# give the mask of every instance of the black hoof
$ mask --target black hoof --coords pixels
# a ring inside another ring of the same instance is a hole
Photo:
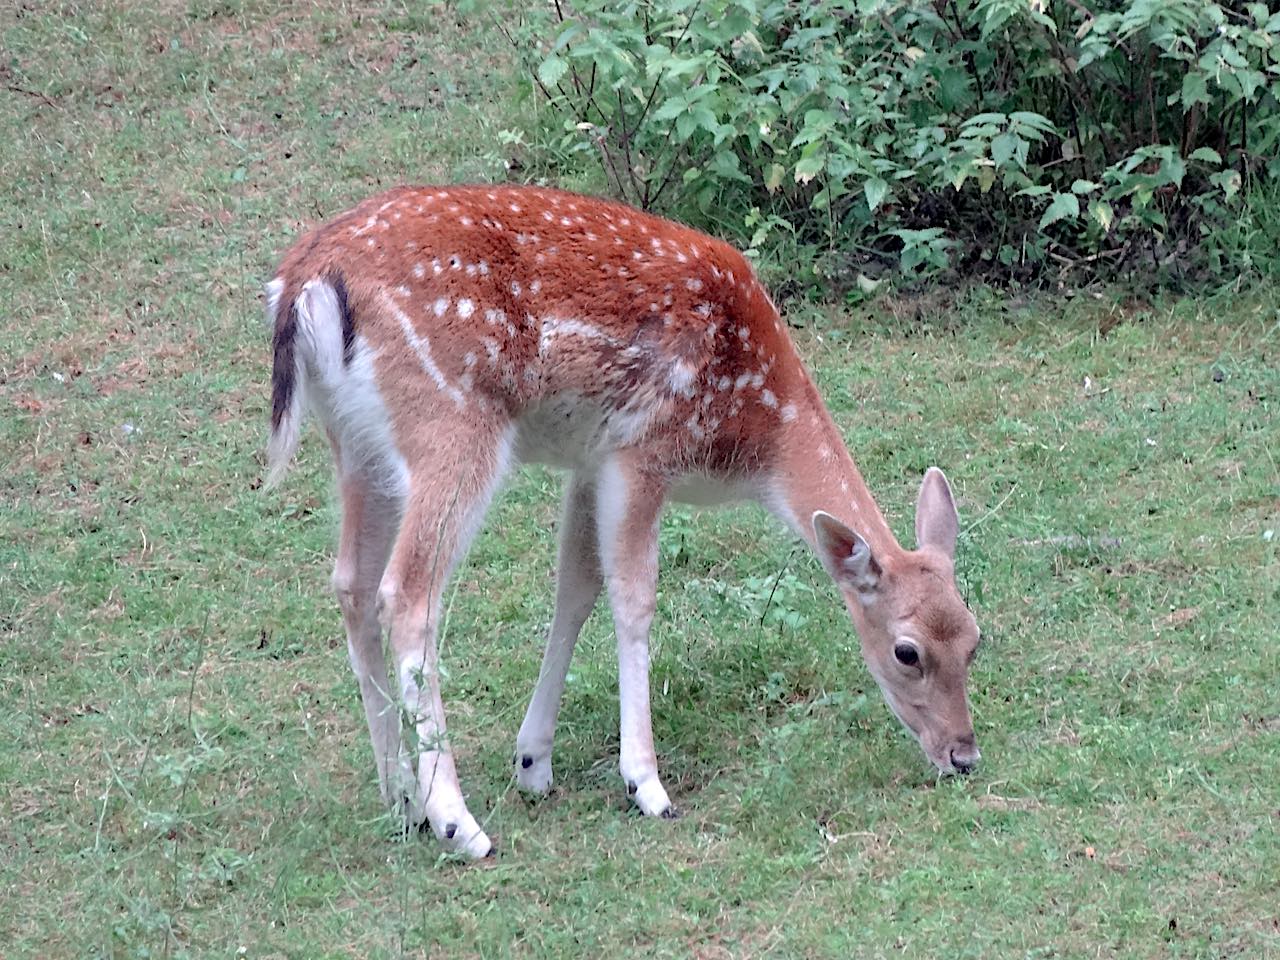
[[[628,797],[629,796],[633,796],[636,794],[638,787],[635,782],[627,782],[626,787]]]
[[[485,854],[483,859],[496,860],[498,855],[496,845],[491,843],[491,845],[487,853]]]
[[[533,764],[533,758],[530,756],[524,756],[521,761],[522,768],[526,769],[530,768]]]
[[[673,806],[670,806],[660,813],[661,818],[665,820],[673,820],[680,819],[681,815],[679,811]]]
[[[445,832],[446,839],[453,839],[457,830],[457,823],[450,823],[446,825]]]

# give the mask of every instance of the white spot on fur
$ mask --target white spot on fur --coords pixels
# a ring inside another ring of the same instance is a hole
[[[589,339],[600,340],[615,346],[619,345],[618,341],[599,327],[577,319],[549,316],[542,318],[540,323],[539,354],[545,354],[549,348],[551,340],[559,336],[579,336]]]
[[[424,264],[418,263],[414,265],[412,272],[415,278],[421,279],[425,277],[425,269]]]
[[[459,299],[457,306],[457,312],[462,319],[468,319],[474,313],[474,305],[473,301],[467,298]]]
[[[447,312],[449,305],[449,301],[445,298],[438,298],[433,305],[433,311],[436,317],[442,317]]]
[[[797,411],[794,403],[785,403],[781,409],[781,417],[784,422],[789,423],[794,421],[797,416]]]
[[[687,398],[692,397],[694,392],[693,383],[696,371],[692,366],[685,361],[681,360],[674,363],[669,372],[669,383],[672,391]]]
[[[766,389],[762,391],[761,402],[764,406],[771,408],[776,407],[777,403],[776,397],[771,390]]]
[[[522,291],[522,287],[519,281],[513,280],[510,284],[510,290],[513,297],[519,297]]]

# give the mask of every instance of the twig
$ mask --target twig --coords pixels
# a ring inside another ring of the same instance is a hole
[[[171,889],[172,905],[172,913],[165,927],[164,956],[169,957],[173,940],[173,915],[179,911],[178,893],[180,870],[181,831],[175,825],[174,830],[173,868]],[[192,669],[189,687],[185,726],[188,731],[192,731],[192,722],[194,699],[194,691],[199,670],[203,662],[210,613],[207,609],[200,635],[196,661]],[[177,816],[181,816],[193,772],[189,768],[184,773],[175,812]]]
[[[763,627],[766,616],[781,578],[787,569],[795,553],[794,547],[780,568],[774,581],[761,613],[758,623],[758,627]]]
[[[1019,484],[1015,482],[1010,489],[1000,501],[984,515],[964,529],[963,533],[967,536],[974,530],[985,522],[998,512],[1017,489]]]
[[[39,99],[47,105],[54,107],[61,108],[61,104],[51,98],[43,93],[11,84],[7,84],[6,89],[12,92],[19,93]]]

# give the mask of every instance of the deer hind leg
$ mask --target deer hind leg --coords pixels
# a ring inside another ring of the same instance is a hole
[[[381,615],[388,628],[405,713],[417,755],[417,788],[412,812],[415,822],[427,823],[446,848],[479,858],[491,852],[491,842],[467,808],[458,782],[453,754],[446,736],[445,715],[439,687],[438,635],[442,595],[450,573],[469,545],[509,464],[512,430],[474,420],[435,430],[430,447],[419,460],[424,469],[411,477],[404,518],[379,590]]]
[[[596,494],[594,479],[574,473],[567,486],[561,527],[555,610],[536,686],[517,737],[514,761],[517,781],[521,788],[536,793],[546,793],[553,781],[551,754],[558,712],[574,647],[582,627],[594,607],[602,585],[595,514]]]
[[[377,592],[401,516],[401,498],[383,493],[371,479],[358,472],[343,472],[339,458],[342,521],[338,552],[332,583],[341,608],[346,629],[350,663],[358,683],[374,753],[382,799],[389,808],[402,810],[414,793],[414,777],[410,760],[402,745],[399,709],[389,687],[380,626],[377,616]]]
[[[668,817],[675,815],[666,791],[659,779],[652,733],[649,694],[649,632],[655,609],[658,566],[658,526],[666,492],[666,484],[624,455],[608,462],[600,474],[597,490],[597,519],[601,563],[617,634],[620,704],[620,770],[629,794],[644,814]]]

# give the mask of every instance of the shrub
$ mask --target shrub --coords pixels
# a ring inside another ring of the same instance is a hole
[[[885,0],[560,0],[524,11],[504,27],[552,115],[563,148],[595,155],[613,192],[633,203],[704,223],[756,250],[783,236],[813,247],[819,270],[832,277],[892,265],[911,275],[954,267],[1017,278],[1053,271],[1128,269],[1140,264],[1179,274],[1232,273],[1246,234],[1234,229],[1252,192],[1280,177],[1280,16],[1261,3],[1225,4],[1196,0],[1001,0],[938,0],[930,4]],[[1250,249],[1275,251],[1280,241],[1263,230],[1248,232]],[[1273,228],[1275,216],[1254,219]]]

